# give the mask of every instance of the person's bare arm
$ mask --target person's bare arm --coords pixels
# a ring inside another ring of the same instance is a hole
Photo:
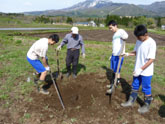
[[[127,56],[136,56],[136,51],[134,51],[129,53],[125,53],[122,55]]]
[[[47,62],[45,57],[42,57],[42,60],[44,67],[48,67]]]
[[[142,65],[141,69],[144,70],[150,65],[154,62],[154,59],[149,59],[147,63],[143,66]]]

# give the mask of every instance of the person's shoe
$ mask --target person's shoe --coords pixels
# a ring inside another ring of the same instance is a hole
[[[133,106],[133,105],[137,98],[138,92],[133,90],[130,96],[129,95],[129,100],[126,102],[121,104],[122,107],[126,107]]]
[[[71,75],[74,77],[72,78],[77,78],[77,75],[75,74]]]
[[[128,107],[133,106],[134,102],[133,101],[133,97],[130,96],[128,101],[126,102],[121,104],[122,107]]]
[[[144,104],[143,106],[138,109],[138,112],[142,114],[143,114],[149,111],[149,104]]]
[[[35,86],[36,86],[38,91],[40,91],[40,89],[41,89],[43,85],[47,85],[47,83],[43,80],[37,80],[39,81],[34,81]]]
[[[45,90],[47,89],[41,88],[40,87],[39,93],[41,93],[45,95],[49,95],[49,91]]]
[[[144,99],[145,104],[141,107],[138,109],[138,112],[142,114],[148,112],[149,111],[149,107],[151,103],[151,102],[153,99],[153,97],[151,96],[145,96],[145,101]]]
[[[69,71],[68,74],[67,72],[65,76],[66,76],[68,79],[70,75]]]

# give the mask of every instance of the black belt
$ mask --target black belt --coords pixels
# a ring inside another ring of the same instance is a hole
[[[73,48],[68,49],[72,51],[78,50],[79,49]]]

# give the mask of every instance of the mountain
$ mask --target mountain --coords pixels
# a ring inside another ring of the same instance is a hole
[[[163,2],[156,2],[149,5],[140,5],[138,6],[148,11],[151,11],[155,13],[160,16],[165,17],[165,1],[161,1]]]
[[[72,6],[71,7],[58,10],[52,10],[40,11],[26,12],[23,14],[34,15],[43,15],[60,16],[70,16],[87,17],[104,17],[109,14],[110,15],[130,16],[155,16],[159,15],[157,13],[150,10],[148,10],[142,5],[137,6],[133,4],[121,3],[113,3],[112,1],[108,0],[87,0],[83,2],[81,2]],[[165,9],[164,10],[161,11],[164,11]]]
[[[77,4],[72,6],[72,7],[64,9],[65,10],[71,11],[72,10],[80,10],[90,8],[99,8],[105,6],[106,4],[110,4],[113,3],[109,0],[86,0],[85,2],[81,2]]]

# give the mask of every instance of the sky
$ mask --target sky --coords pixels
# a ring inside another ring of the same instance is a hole
[[[66,8],[76,4],[80,2],[86,1],[84,0],[0,0],[0,12],[9,13],[15,13],[24,12],[35,11],[52,10],[50,9],[56,10]],[[140,4],[145,4],[143,5],[154,3],[152,2],[161,1],[165,1],[165,0],[111,0],[112,2],[123,3]]]

